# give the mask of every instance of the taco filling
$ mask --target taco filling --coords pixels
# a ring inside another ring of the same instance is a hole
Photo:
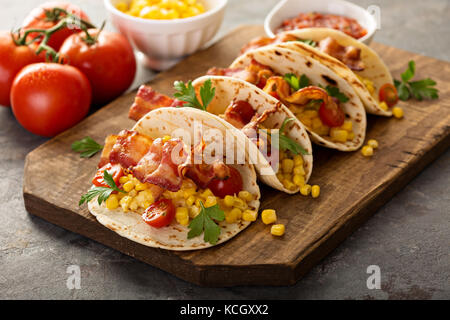
[[[352,121],[347,118],[340,104],[341,102],[345,102],[349,99],[337,89],[339,88],[332,86],[322,87],[310,85],[310,81],[305,74],[299,78],[292,74],[281,75],[274,72],[271,68],[260,63],[253,59],[251,63],[244,68],[234,68],[230,69],[220,68],[213,68],[208,71],[208,75],[219,75],[236,77],[251,83],[262,89],[267,93],[278,99],[291,110],[302,123],[311,131],[333,142],[342,143],[353,140],[355,136],[352,126]]]
[[[119,191],[113,191],[104,202],[104,206],[110,210],[121,209],[125,212],[132,212],[140,214],[145,222],[153,228],[160,228],[175,224],[186,226],[206,208],[216,207],[224,212],[226,222],[235,223],[256,216],[256,211],[249,203],[258,197],[243,189],[242,177],[238,170],[222,161],[214,161],[211,165],[199,161],[195,150],[202,151],[205,145],[188,146],[180,139],[167,136],[154,139],[135,131],[123,130],[117,135],[110,135],[106,139],[98,170],[92,182],[95,187],[108,187],[104,180],[105,170],[111,176]]]

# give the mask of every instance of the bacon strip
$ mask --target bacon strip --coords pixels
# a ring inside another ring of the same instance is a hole
[[[128,130],[122,130],[119,134],[114,145],[113,146],[109,155],[109,161],[114,164],[115,163],[121,164],[123,168],[128,169],[136,166],[141,159],[149,150],[152,144],[152,140],[148,137],[137,132]]]
[[[185,102],[181,101],[177,99],[170,98],[169,96],[159,93],[150,86],[145,85],[141,85],[138,91],[133,104],[130,108],[129,113],[129,118],[137,121],[143,117],[144,115],[152,110],[163,107],[177,107],[182,106]]]
[[[330,37],[327,37],[319,42],[318,47],[321,51],[339,60],[348,66],[352,70],[356,71],[360,71],[364,70],[365,66],[361,59],[361,49],[353,46],[343,46],[339,44],[336,40]]]
[[[117,140],[118,136],[116,135],[109,135],[105,140],[105,144],[101,154],[100,161],[98,165],[98,168],[100,168],[110,162],[109,157],[113,147]]]

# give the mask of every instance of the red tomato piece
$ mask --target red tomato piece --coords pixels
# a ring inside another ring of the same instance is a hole
[[[89,17],[77,6],[70,3],[58,1],[54,1],[50,2],[47,2],[32,10],[23,22],[23,30],[32,29],[49,29],[56,25],[59,21],[46,18],[46,11],[49,11],[55,8],[60,8],[65,10],[68,12],[77,16],[83,20],[89,21]],[[70,28],[66,27],[55,32],[51,36],[48,42],[49,46],[58,51],[65,39],[71,35],[82,30],[75,26],[70,26]],[[39,34],[34,33],[30,33],[29,38],[32,39]],[[64,16],[63,13],[60,17]]]
[[[227,195],[231,195],[238,194],[243,188],[243,183],[242,178],[238,170],[232,167],[229,167],[230,171],[230,175],[224,179],[214,178],[207,186],[213,193],[217,197],[223,198]]]
[[[388,106],[388,107],[392,107],[396,105],[399,99],[397,90],[394,85],[390,84],[391,83],[387,83],[382,86],[381,87],[379,91],[379,99],[380,101],[384,101]]]
[[[42,136],[51,137],[71,127],[83,119],[89,111],[91,100],[91,87],[89,81],[84,74],[74,67],[55,63],[37,63],[26,66],[17,74],[12,85],[10,98],[13,112],[16,118],[21,124],[24,127],[31,132]]]
[[[330,127],[338,127],[342,125],[344,123],[345,119],[345,114],[341,107],[338,104],[334,103],[327,103],[329,104],[322,103],[319,109],[319,116],[322,122],[326,125]]]
[[[85,74],[91,83],[93,95],[93,104],[98,106],[106,104],[122,94],[133,82],[136,71],[136,62],[133,50],[127,39],[122,34],[110,32],[104,30],[100,32],[96,29],[89,29],[88,31],[92,38],[98,37],[95,44],[88,44],[83,40],[87,35],[83,32],[77,33],[67,38],[62,45],[60,52],[69,64],[77,68]]]
[[[109,186],[104,180],[104,172],[107,171],[113,178],[113,179],[117,186],[119,185],[119,180],[124,174],[123,170],[120,164],[116,164],[112,165],[111,163],[108,163],[101,168],[97,170],[97,172],[92,181],[93,184],[98,187],[109,187]]]
[[[45,56],[35,54],[34,47],[36,46],[17,46],[12,39],[10,32],[1,32],[0,35],[0,105],[7,107],[10,107],[10,92],[13,81],[17,73],[24,67],[29,64],[45,61]]]
[[[251,104],[246,101],[242,100],[238,100],[240,101],[234,101],[232,105],[230,107],[231,111],[239,115],[240,118],[244,124],[245,124],[249,123],[255,114],[256,113]]]
[[[143,221],[152,227],[157,228],[161,228],[170,224],[175,216],[175,207],[170,199],[161,199],[156,202],[146,209],[142,216]]]

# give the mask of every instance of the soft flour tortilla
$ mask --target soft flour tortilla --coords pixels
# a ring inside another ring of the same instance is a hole
[[[218,76],[203,76],[193,81],[193,85],[197,92],[206,80],[211,80],[212,86],[216,90],[214,98],[208,106],[208,111],[217,115],[222,115],[233,100],[237,101],[241,100],[246,101],[252,105],[257,114],[261,114],[266,110],[277,107],[277,112],[270,115],[263,125],[270,129],[279,129],[286,118],[294,118],[295,120],[287,124],[285,131],[286,135],[295,141],[307,151],[309,155],[303,155],[305,172],[305,182],[307,182],[311,174],[313,166],[312,146],[306,129],[290,110],[275,98],[269,95],[257,87],[240,79]],[[287,193],[292,194],[299,191],[299,187],[293,190],[290,190],[284,187],[277,177],[275,172],[263,154],[259,151],[257,146],[251,141],[247,137],[242,131],[227,123],[230,129],[239,139],[245,143],[250,159],[250,163],[254,164],[260,179],[266,184],[274,188]]]
[[[120,209],[110,210],[106,208],[104,203],[99,206],[96,198],[88,203],[88,209],[102,225],[124,237],[146,246],[181,251],[207,248],[213,246],[203,240],[203,235],[187,240],[188,228],[173,221],[171,225],[159,229],[153,228],[145,223],[138,212],[125,212]],[[152,111],[145,115],[132,129],[156,139],[165,135],[177,136],[174,133],[176,129],[183,128],[194,137],[194,120],[201,122],[204,131],[211,129],[217,129],[224,133],[228,126],[226,122],[215,116],[192,108],[161,108]],[[243,189],[255,195],[256,199],[249,203],[250,209],[258,210],[260,203],[260,194],[259,187],[256,181],[256,173],[253,166],[247,163],[231,165],[240,172],[243,180]],[[217,244],[223,243],[236,235],[248,226],[251,222],[241,221],[230,225],[224,221],[219,223],[221,230]],[[215,138],[204,139],[206,143]],[[236,148],[239,146],[230,146],[227,148]],[[203,134],[198,132],[199,137]],[[233,153],[234,150],[227,150]],[[224,155],[226,149],[224,146]]]
[[[316,60],[292,50],[277,47],[275,44],[250,51],[240,56],[231,64],[230,68],[243,68],[250,64],[253,59],[262,64],[268,66],[277,73],[281,75],[292,73],[299,77],[304,74],[310,79],[312,84],[325,86],[330,85],[336,85],[342,93],[348,97],[349,101],[340,104],[348,119],[352,120],[355,137],[352,141],[348,141],[344,143],[334,142],[323,137],[315,133],[307,128],[313,142],[326,147],[336,149],[342,151],[354,151],[361,147],[365,139],[366,125],[366,113],[363,104],[351,86],[343,79],[327,67]]]
[[[393,80],[389,70],[383,61],[375,51],[363,43],[340,31],[328,28],[305,28],[286,32],[286,34],[292,35],[303,40],[312,40],[318,42],[328,37],[334,38],[340,45],[347,46],[353,46],[361,49],[361,58],[365,65],[364,71],[353,71],[340,61],[304,43],[296,41],[292,41],[279,44],[277,46],[297,51],[304,55],[311,57],[315,59],[332,70],[351,85],[362,101],[368,113],[383,116],[392,116],[392,110],[385,111],[379,107],[378,89],[384,84],[388,83],[393,85]],[[355,74],[373,81],[376,91],[373,96],[369,92],[361,81],[355,75]]]

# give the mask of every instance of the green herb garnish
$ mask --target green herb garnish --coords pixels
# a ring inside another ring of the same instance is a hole
[[[433,99],[438,99],[438,91],[435,87],[436,83],[433,79],[428,78],[421,80],[415,81],[411,81],[415,74],[415,63],[412,59],[408,64],[408,68],[401,75],[401,80],[394,80],[395,86],[398,92],[399,99],[403,101],[407,100],[412,96],[416,99],[420,101],[424,98]]]
[[[296,155],[300,154],[304,155],[308,155],[308,153],[305,149],[292,139],[285,135],[284,133],[285,125],[289,122],[294,121],[294,118],[285,118],[279,130],[279,146],[281,150],[288,150],[292,152],[292,153]]]
[[[294,91],[297,91],[305,87],[309,86],[310,82],[309,78],[304,74],[302,74],[300,78],[295,75],[291,73],[289,73],[284,75],[283,79],[289,84]]]
[[[303,39],[299,39],[296,41],[302,42],[310,46],[315,47],[317,46],[317,43],[314,41],[310,39],[302,40]]]
[[[223,221],[225,218],[225,214],[220,208],[218,204],[207,208],[204,207],[203,202],[200,201],[201,209],[200,213],[190,222],[189,227],[188,239],[196,237],[204,233],[204,241],[212,244],[216,244],[218,240],[218,237],[221,231],[220,227],[213,220],[219,221]]]
[[[319,84],[319,87],[326,90],[329,96],[337,98],[340,102],[344,103],[348,101],[349,101],[349,99],[345,94],[340,91],[338,87],[328,85],[325,87]]]
[[[206,111],[208,106],[212,100],[215,94],[215,88],[212,88],[212,83],[210,79],[207,79],[203,84],[200,89],[200,95],[202,102],[199,101],[196,95],[195,90],[192,84],[192,81],[190,81],[186,84],[181,81],[175,81],[174,87],[177,91],[174,95],[176,98],[187,103],[185,106],[200,109]]]
[[[91,157],[103,149],[103,146],[99,144],[91,138],[90,137],[86,137],[78,141],[73,142],[71,146],[72,150],[81,153],[80,156],[82,158],[89,158]]]
[[[103,178],[109,187],[95,187],[91,189],[85,194],[82,196],[79,202],[80,207],[83,203],[87,203],[93,199],[98,196],[97,200],[99,205],[101,205],[101,203],[106,201],[113,191],[115,191],[124,193],[126,192],[118,188],[112,176],[105,169]]]

